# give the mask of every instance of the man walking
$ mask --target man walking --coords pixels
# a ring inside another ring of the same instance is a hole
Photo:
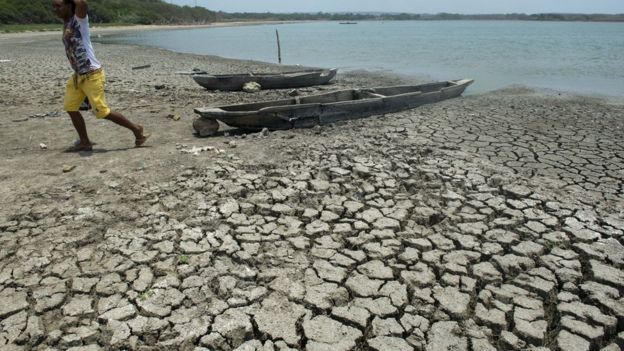
[[[101,64],[96,57],[91,43],[88,16],[87,12],[88,8],[86,0],[53,0],[52,6],[56,15],[64,21],[63,34],[63,41],[66,53],[74,73],[67,83],[64,100],[64,108],[68,113],[81,140],[67,150],[72,152],[91,151],[94,144],[89,140],[84,119],[79,110],[83,100],[87,97],[98,119],[104,118],[129,129],[134,133],[136,147],[143,145],[150,135],[144,132],[143,127],[130,121],[120,113],[111,111],[106,102],[104,92],[105,74]]]

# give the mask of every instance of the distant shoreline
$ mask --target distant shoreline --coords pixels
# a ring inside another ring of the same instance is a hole
[[[399,21],[512,21],[535,22],[583,22],[606,23],[624,23],[624,14],[535,14],[531,15],[519,14],[499,14],[465,15],[445,13],[432,15],[426,14],[421,14],[363,15],[353,15],[353,18],[344,18],[340,17],[332,18],[321,17],[328,14],[313,15],[318,17],[308,17],[303,14],[255,14],[236,14],[253,16],[255,17],[248,20],[243,18],[223,19],[219,21],[203,24],[159,24],[145,25],[141,24],[131,25],[116,25],[108,23],[91,23],[92,30],[104,35],[126,31],[135,31],[169,29],[224,27],[271,24],[280,24],[310,22],[318,22]],[[27,33],[39,34],[57,31],[45,29],[34,28],[29,25],[23,25],[25,29],[21,31],[0,32],[0,36]],[[255,18],[257,15],[267,16],[267,19]],[[276,19],[275,16],[287,18]]]
[[[310,19],[308,20],[241,20],[223,21],[206,24],[180,24],[136,25],[109,25],[103,26],[97,23],[92,23],[91,26],[92,33],[98,35],[108,35],[126,32],[160,30],[193,29],[200,28],[228,27],[273,24],[283,24],[313,22],[346,22],[343,20],[319,19]],[[546,19],[497,18],[431,18],[409,19],[360,19],[348,22],[353,23],[357,22],[396,21],[398,22],[403,21],[511,21],[534,22],[582,22],[605,23],[624,23],[624,14],[621,18],[600,20],[596,19],[590,20],[570,19],[566,20]],[[57,30],[33,30],[25,29],[24,31],[8,32],[0,32],[0,39],[7,38],[43,36],[54,33],[61,31],[61,24]],[[464,16],[491,16],[489,15],[461,15]],[[621,16],[619,15],[608,15],[611,16]]]
[[[447,13],[425,14],[403,13],[356,13],[324,13],[322,12],[313,14],[307,13],[223,13],[219,14],[218,21],[222,22],[230,20],[238,21],[253,20],[318,20],[345,21],[360,21],[373,20],[390,21],[413,20],[423,21],[452,20],[509,20],[532,21],[554,21],[577,22],[624,22],[624,13],[616,14],[592,13],[542,13],[530,14],[518,13],[496,14],[465,14]]]

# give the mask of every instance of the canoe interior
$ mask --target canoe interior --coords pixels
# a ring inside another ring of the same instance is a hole
[[[244,104],[240,104],[218,107],[225,111],[257,111],[269,107],[324,103],[331,103],[353,101],[376,98],[375,94],[382,95],[386,97],[418,92],[423,93],[435,92],[447,87],[457,86],[452,82],[438,82],[434,83],[426,84],[415,86],[403,86],[385,87],[369,89],[359,89],[345,90],[304,97]]]
[[[227,79],[245,77],[257,77],[286,76],[292,76],[305,75],[319,73],[325,73],[329,74],[332,70],[318,69],[313,69],[311,70],[292,71],[286,72],[262,73],[249,72],[251,73],[231,74],[211,75],[203,73],[196,75],[199,76],[205,75],[212,78],[221,79]]]
[[[243,74],[221,75],[197,74],[192,75],[193,80],[203,87],[210,90],[218,90],[235,91],[242,90],[245,84],[251,82],[255,82],[261,85],[262,89],[279,89],[305,87],[309,86],[326,84],[335,77],[338,69],[318,69],[316,70],[307,70],[279,73],[251,73]]]

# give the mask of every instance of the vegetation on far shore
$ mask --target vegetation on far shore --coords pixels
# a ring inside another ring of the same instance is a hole
[[[202,7],[179,6],[167,3],[161,0],[88,0],[90,21],[96,23],[154,24],[191,24],[210,23],[216,21],[216,13]],[[24,24],[26,25],[60,23],[52,9],[52,0],[0,0],[0,27],[7,25]]]
[[[465,15],[448,13],[430,14],[384,13],[289,13],[285,14],[275,13],[233,13],[217,12],[201,7],[179,6],[167,3],[161,0],[89,0],[90,14],[91,23],[104,24],[203,24],[217,22],[244,21],[271,21],[329,20],[342,21],[375,20],[514,20],[537,21],[603,21],[620,22],[624,21],[624,14],[611,15],[605,14],[558,14],[554,13],[542,14],[497,14]],[[0,32],[24,31],[28,30],[35,31],[52,29],[51,24],[58,25],[59,21],[53,13],[50,0],[0,0]]]

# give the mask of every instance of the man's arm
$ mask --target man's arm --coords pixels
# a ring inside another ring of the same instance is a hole
[[[87,15],[88,8],[87,1],[85,0],[74,0],[75,8],[75,15],[79,18],[85,18]]]

